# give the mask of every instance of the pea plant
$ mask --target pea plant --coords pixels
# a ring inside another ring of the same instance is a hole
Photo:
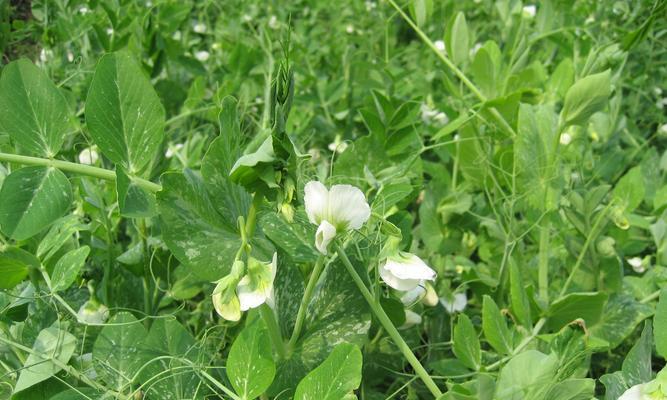
[[[667,152],[667,125],[662,87],[667,76],[667,1],[638,2],[542,1],[534,5],[512,0],[462,2],[425,0],[366,2],[291,1],[284,4],[174,0],[38,0],[0,4],[0,362],[0,394],[11,399],[249,399],[630,400],[667,399]]]

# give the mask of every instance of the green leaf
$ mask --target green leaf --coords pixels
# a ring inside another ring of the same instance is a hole
[[[641,168],[638,166],[631,169],[619,180],[612,193],[614,201],[627,213],[634,211],[641,203],[645,194],[645,188]]]
[[[647,321],[644,327],[640,338],[633,346],[628,353],[623,363],[622,368],[624,379],[628,387],[643,383],[649,382],[653,379],[652,364],[653,335],[651,323]]]
[[[318,256],[314,246],[315,232],[314,225],[310,224],[304,212],[300,210],[295,213],[294,222],[288,222],[281,214],[274,212],[268,212],[262,215],[260,220],[263,231],[267,237],[287,254],[288,254],[293,261],[300,263],[314,262]]]
[[[610,69],[600,73],[587,76],[579,80],[570,87],[566,94],[560,119],[563,127],[570,125],[581,125],[587,121],[590,116],[596,112],[603,110],[611,93]]]
[[[553,386],[549,391],[544,400],[589,400],[594,398],[595,390],[595,379],[568,379]]]
[[[252,192],[261,191],[278,187],[273,164],[276,159],[273,146],[273,138],[269,135],[256,151],[246,154],[240,157],[233,166],[230,172],[230,180],[245,187]]]
[[[165,118],[165,112],[157,94],[142,70],[128,53],[121,52],[104,55],[97,64],[86,102],[85,112],[87,125],[93,139],[101,150],[111,161],[124,167],[129,175],[138,175],[152,161],[163,139]]]
[[[140,357],[138,357],[140,345],[147,333],[143,325],[130,312],[120,312],[110,319],[105,327],[101,331],[94,343],[92,353],[97,366],[96,370],[104,381],[112,388],[120,389],[131,383],[131,379],[145,361]]]
[[[144,383],[150,381],[145,392],[147,397],[153,398],[164,398],[195,399],[197,393],[202,394],[201,381],[195,370],[197,361],[200,354],[199,348],[197,343],[188,330],[175,319],[160,318],[153,321],[148,335],[140,346],[138,358],[148,363],[139,375]],[[193,367],[189,372],[188,367]]]
[[[116,187],[118,198],[118,203],[121,215],[131,218],[149,218],[155,216],[157,212],[156,198],[155,194],[138,185],[134,177],[129,176],[122,167],[116,167]]]
[[[46,235],[42,239],[37,248],[36,255],[38,257],[45,263],[58,252],[67,241],[71,239],[74,234],[82,230],[87,229],[87,226],[81,222],[79,215],[67,215],[54,223],[51,227]]]
[[[290,358],[278,363],[276,378],[268,393],[273,396],[285,389],[289,393],[294,391],[300,380],[311,370],[321,363],[335,346],[341,343],[352,343],[361,347],[367,342],[370,325],[370,312],[367,304],[341,262],[337,260],[327,265],[316,286],[312,300],[308,307],[305,319],[303,332],[297,342]],[[281,296],[280,291],[293,291],[292,287],[276,287],[277,297]],[[354,265],[367,265],[366,263],[350,255]],[[367,275],[364,267],[358,270],[362,277]]]
[[[506,322],[504,318],[493,299],[487,295],[484,295],[483,299],[482,314],[482,326],[485,337],[489,343],[498,353],[506,355],[511,353],[512,349],[512,340],[510,331],[507,326]]]
[[[232,345],[227,361],[227,374],[234,389],[243,399],[253,399],[259,396],[267,390],[275,378],[276,367],[272,357],[272,349],[268,330],[260,318],[243,329]]]
[[[519,185],[522,192],[526,194],[528,203],[533,209],[543,211],[551,210],[557,206],[559,191],[559,170],[556,155],[556,148],[558,144],[557,119],[555,114],[549,106],[533,106],[521,103],[519,109],[517,136],[515,143],[514,153]]]
[[[219,213],[229,221],[236,221],[240,215],[247,215],[250,202],[250,195],[240,186],[231,181],[229,175],[235,162],[241,155],[241,146],[242,136],[239,125],[237,111],[237,103],[235,99],[229,96],[223,99],[221,111],[219,115],[220,136],[212,142],[202,162],[201,173],[204,181],[209,189],[213,202]]]
[[[663,289],[660,294],[659,302],[656,307],[654,320],[655,328],[655,340],[657,353],[664,358],[667,359],[667,289]]]
[[[362,356],[361,352],[357,346],[352,344],[342,343],[334,348],[331,353],[324,362],[312,371],[301,381],[297,387],[294,400],[336,400],[345,398],[347,394],[357,389],[361,382],[362,360]]]
[[[580,318],[584,320],[587,326],[592,326],[600,319],[604,306],[607,300],[607,293],[572,293],[552,303],[548,311],[548,324],[551,330],[556,330],[573,321]]]
[[[0,254],[0,277],[3,277],[0,281],[0,289],[12,289],[21,282],[28,274],[28,266],[18,260],[1,256]]]
[[[637,302],[632,297],[625,294],[617,294],[610,297],[605,306],[600,319],[595,325],[589,327],[592,335],[609,343],[611,349],[615,348],[623,342],[635,329],[640,322],[653,314],[653,310],[650,305]]]
[[[31,353],[26,360],[20,374],[14,389],[14,393],[21,391],[47,379],[59,372],[62,368],[55,364],[53,360],[57,360],[60,364],[67,364],[69,360],[74,352],[76,344],[76,338],[71,334],[64,330],[60,329],[56,324],[40,331],[32,347],[35,353]]]
[[[510,298],[513,312],[521,324],[528,329],[532,329],[532,321],[531,310],[527,292],[524,285],[521,270],[516,262],[511,260],[509,265],[510,269]]]
[[[433,0],[412,0],[410,4],[410,11],[413,18],[418,26],[423,26],[427,21],[430,16],[433,12]]]
[[[557,357],[553,354],[547,355],[535,350],[528,350],[512,358],[502,369],[496,387],[496,392],[493,400],[508,400],[541,399],[547,391],[556,373],[558,365]]]
[[[160,216],[164,223],[163,239],[176,258],[182,263],[187,265],[198,278],[205,281],[213,281],[219,279],[230,271],[236,252],[241,244],[240,236],[236,232],[235,227],[223,218],[216,210],[201,178],[192,171],[187,170],[182,173],[168,173],[161,177],[163,189],[157,195]]]
[[[455,355],[465,366],[473,370],[478,370],[481,363],[481,354],[480,343],[477,334],[473,325],[469,318],[464,314],[460,314],[458,318],[458,322],[454,328],[453,339],[454,340],[453,349]]]
[[[8,236],[16,240],[24,240],[40,232],[62,216],[70,206],[72,195],[71,185],[66,176],[57,169],[49,167],[34,166],[17,169],[6,178],[0,191],[0,229]]]
[[[87,246],[82,246],[63,255],[57,262],[51,275],[51,288],[52,292],[62,291],[70,287],[74,282],[85,262],[91,249]]]
[[[451,24],[449,24],[445,38],[445,42],[447,46],[447,50],[453,62],[460,65],[468,59],[470,49],[469,46],[469,37],[468,28],[465,16],[462,12],[459,12]]]
[[[71,112],[64,96],[44,72],[27,59],[19,59],[4,67],[0,81],[0,134],[9,134],[16,143],[29,154],[50,158],[56,155],[61,149],[65,136],[72,127]]]
[[[605,387],[605,400],[618,400],[623,393],[628,389],[628,386],[624,379],[623,373],[621,371],[617,371],[612,374],[606,374],[601,377],[600,380]]]

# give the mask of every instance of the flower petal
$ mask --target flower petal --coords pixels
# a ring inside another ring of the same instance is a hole
[[[329,193],[326,187],[319,181],[310,181],[305,185],[304,192],[305,193],[304,197],[305,209],[310,222],[314,224],[319,224],[321,220],[325,218],[327,210],[328,199]]]
[[[258,285],[251,280],[250,276],[246,275],[239,283],[237,287],[237,293],[239,302],[240,310],[243,311],[258,307],[266,301],[267,297],[267,292],[263,287]]]
[[[390,270],[386,268],[386,264],[379,268],[380,269],[379,273],[382,280],[389,286],[397,290],[402,291],[409,291],[415,289],[422,281],[418,279],[402,279],[395,276]]]
[[[623,393],[618,399],[619,400],[642,400],[642,390],[643,384],[640,384],[633,386]]]
[[[399,279],[433,280],[435,279],[436,275],[435,271],[428,266],[423,260],[414,254],[406,253],[400,253],[398,257],[389,257],[384,267]]]
[[[339,228],[341,228],[343,224],[345,229],[359,229],[369,219],[371,212],[370,208],[362,191],[357,187],[350,185],[333,185],[329,191],[328,212],[333,224]]]
[[[461,293],[456,293],[452,299],[442,298],[441,297],[440,302],[446,310],[447,312],[451,314],[455,312],[462,312],[466,308],[467,304],[467,296],[465,292]]]
[[[241,313],[240,308],[239,301],[238,297],[234,296],[226,303],[222,303],[222,292],[218,292],[213,294],[213,304],[216,311],[220,316],[226,320],[233,321],[239,321],[241,317]]]
[[[423,286],[418,286],[413,289],[409,291],[402,295],[400,299],[403,304],[407,306],[411,306],[418,301],[424,296],[426,292],[426,288]]]
[[[336,228],[326,220],[323,220],[319,226],[316,233],[315,246],[323,255],[327,255],[327,248],[331,241],[335,238],[336,232]]]

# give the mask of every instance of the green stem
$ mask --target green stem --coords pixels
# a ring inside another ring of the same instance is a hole
[[[487,98],[461,70],[439,50],[426,34],[416,25],[402,9],[398,6],[394,0],[387,0],[392,6],[411,27],[423,41],[425,43],[433,50],[436,55],[459,79],[482,103],[487,102]],[[494,107],[490,107],[489,111],[496,121],[513,137],[517,136],[514,130],[500,113]]]
[[[662,290],[658,290],[656,291],[644,298],[640,300],[640,303],[648,303],[654,300],[659,298]]]
[[[116,176],[115,171],[105,169],[76,163],[58,160],[4,153],[0,153],[0,161],[11,162],[24,165],[41,166],[52,167],[64,171],[97,178],[110,181],[116,181]],[[151,192],[159,192],[162,188],[160,185],[140,178],[132,177],[133,181],[139,186]]]
[[[539,250],[538,259],[538,277],[539,297],[546,307],[549,303],[549,292],[548,259],[548,252],[550,223],[547,223],[546,226],[540,228]]]
[[[420,362],[412,352],[410,348],[401,336],[397,329],[379,304],[375,302],[372,294],[365,285],[363,281],[348,258],[343,248],[336,242],[336,248],[338,255],[353,279],[361,293],[371,308],[376,317],[390,336],[396,345],[413,368],[415,372],[423,382],[436,399],[443,395],[442,393],[431,377]]]
[[[285,359],[287,353],[280,329],[274,311],[265,303],[259,307],[261,315],[264,320],[269,332],[273,345],[281,359]]]
[[[559,298],[561,298],[566,294],[569,287],[575,275],[578,271],[581,266],[584,257],[592,240],[595,236],[600,224],[604,218],[611,207],[613,203],[610,202],[600,213],[596,219],[590,232],[585,241],[582,249],[573,268],[564,285],[560,293]]]
[[[324,265],[324,255],[320,255],[317,260],[312,271],[301,302],[298,312],[293,332],[288,344],[289,349],[293,348],[300,335],[308,306],[312,298],[313,292]]]
[[[112,394],[118,399],[125,399],[128,397],[120,393],[109,389],[97,383],[89,378],[84,374],[81,373],[73,367],[64,363],[48,354],[44,354],[34,350],[34,349],[24,346],[18,343],[0,336],[0,341],[12,347],[37,356],[42,359],[48,360],[58,367],[89,386],[101,392]]]

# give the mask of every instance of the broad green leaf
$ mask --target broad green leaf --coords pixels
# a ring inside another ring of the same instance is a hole
[[[87,225],[82,222],[79,215],[67,215],[54,223],[38,245],[36,255],[38,257],[45,263],[60,250],[65,243],[72,238],[75,233],[87,229]]]
[[[0,289],[12,289],[26,278],[28,274],[28,266],[18,260],[6,257],[0,256],[0,278]]]
[[[619,180],[612,193],[615,202],[627,213],[634,211],[641,203],[644,197],[645,189],[641,168],[639,166],[631,169]]]
[[[545,400],[589,400],[594,398],[595,390],[595,379],[568,379],[553,386],[546,395]]]
[[[23,58],[9,64],[3,68],[0,80],[0,134],[9,134],[18,145],[29,154],[51,158],[59,152],[62,146],[65,136],[72,127],[72,117],[70,109],[64,96],[44,72],[30,61]]]
[[[249,190],[255,192],[279,187],[276,181],[276,175],[273,164],[276,159],[273,144],[273,138],[269,135],[256,151],[246,154],[240,157],[233,166],[230,172],[230,180],[245,187]]]
[[[653,310],[650,305],[637,302],[632,297],[625,294],[615,294],[609,298],[605,306],[600,319],[595,325],[589,327],[590,331],[592,335],[609,343],[611,349],[615,348],[625,340],[635,329],[640,322],[653,314]]]
[[[63,255],[57,262],[51,275],[51,288],[52,292],[62,291],[70,287],[74,282],[85,262],[91,249],[87,246],[82,246]]]
[[[481,354],[480,343],[477,334],[473,325],[469,318],[464,314],[459,314],[458,321],[454,329],[453,338],[453,351],[457,358],[467,367],[473,370],[478,370],[481,363]]]
[[[327,265],[316,286],[313,297],[307,310],[303,331],[290,358],[278,363],[276,378],[268,393],[273,396],[285,389],[292,394],[301,379],[311,370],[321,363],[335,346],[343,342],[355,344],[361,347],[367,342],[370,325],[370,312],[367,304],[341,262],[336,261]],[[366,276],[365,263],[350,254],[351,260],[361,275]],[[276,287],[277,294],[280,298],[280,291],[293,291],[292,287]]]
[[[146,331],[143,325],[129,312],[120,312],[113,316],[102,329],[93,346],[93,357],[96,363],[96,370],[100,376],[111,388],[120,389],[131,383],[135,374],[146,360],[141,359],[139,351],[141,342],[146,336]]]
[[[224,216],[228,221],[236,221],[239,216],[247,214],[250,202],[250,196],[244,188],[232,182],[229,175],[235,162],[241,155],[241,147],[242,135],[240,130],[237,112],[237,103],[235,99],[229,96],[223,99],[222,106],[219,116],[220,136],[211,143],[202,162],[201,172],[203,179],[207,186],[218,212]]]
[[[312,371],[301,381],[297,387],[294,400],[336,400],[345,398],[348,393],[352,392],[358,388],[361,382],[362,362],[362,353],[356,345],[346,343],[342,343],[334,348],[330,355],[326,358],[324,362]]]
[[[482,326],[485,337],[488,342],[498,353],[506,355],[511,353],[512,349],[512,340],[511,333],[507,326],[506,321],[492,298],[484,294],[483,300],[482,315]]]
[[[557,94],[559,98],[564,98],[568,89],[572,86],[574,79],[574,68],[572,60],[569,58],[564,58],[558,65],[551,76],[547,84],[548,92]]]
[[[275,305],[282,334],[286,337],[290,337],[293,331],[294,326],[299,307],[304,294],[306,283],[298,264],[293,261],[288,254],[278,248],[278,267],[274,284],[275,298],[274,296]]]
[[[299,263],[314,262],[318,256],[314,246],[315,232],[314,225],[310,224],[305,214],[299,210],[295,214],[293,222],[288,222],[281,214],[274,212],[268,212],[261,216],[260,220],[263,231],[267,237],[287,254],[294,261]]]
[[[659,302],[656,307],[654,320],[655,330],[655,341],[657,353],[665,359],[667,359],[667,289],[663,289],[660,294]]]
[[[157,196],[159,209],[161,218],[164,223],[163,230],[163,239],[176,258],[191,268],[193,273],[197,275],[203,281],[213,281],[219,279],[230,271],[236,253],[241,244],[240,236],[236,233],[236,229],[217,212],[200,177],[194,172],[187,170],[182,173],[168,173],[161,177],[163,189]]]
[[[586,122],[590,116],[596,112],[603,110],[611,93],[610,69],[600,73],[587,76],[574,83],[569,89],[566,94],[563,107],[560,118],[562,127],[570,125],[580,125]]]
[[[0,191],[0,228],[4,234],[16,240],[24,240],[39,233],[63,215],[71,205],[72,191],[70,183],[66,176],[59,170],[49,167],[34,166],[19,169],[13,172],[6,178]]]
[[[528,350],[512,358],[502,369],[496,385],[496,392],[493,400],[514,400],[541,399],[547,391],[556,373],[558,365],[557,357],[553,354],[547,355],[535,350]]]
[[[611,374],[606,374],[600,377],[600,381],[605,387],[605,395],[604,400],[618,400],[623,393],[628,389],[628,386],[624,379],[623,373],[621,371],[617,371]]]
[[[174,396],[180,399],[194,399],[196,394],[202,395],[201,381],[195,370],[200,352],[197,343],[188,330],[175,319],[158,318],[152,323],[150,331],[139,347],[139,359],[144,360],[147,364],[140,374],[140,378],[145,383],[149,383],[145,392],[149,398],[170,398]],[[188,367],[192,368],[188,372]]]
[[[510,278],[510,296],[513,313],[521,324],[528,329],[532,328],[532,320],[530,304],[523,281],[523,278],[521,270],[518,265],[514,260],[510,260],[509,266]]]
[[[82,387],[70,389],[63,391],[52,397],[48,400],[90,400],[91,398],[98,399],[106,399],[103,393],[101,393],[95,389],[88,387]]]
[[[21,369],[16,385],[14,388],[14,393],[21,391],[30,387],[51,377],[62,369],[52,360],[57,360],[61,365],[68,363],[76,347],[76,338],[71,334],[64,330],[60,329],[56,324],[40,331],[31,349],[36,353],[31,353],[25,361],[23,369]]]
[[[276,371],[276,366],[272,358],[272,348],[268,331],[262,320],[258,319],[243,329],[232,345],[227,359],[226,370],[231,383],[236,392],[244,399],[250,400],[256,398],[266,391],[273,381]]]
[[[522,193],[526,193],[528,203],[532,209],[543,211],[551,210],[557,206],[559,191],[559,165],[556,157],[558,141],[557,132],[557,117],[550,107],[541,105],[533,106],[521,103],[519,109],[517,136],[515,143],[514,152],[516,167],[518,174],[518,182]]]
[[[468,28],[465,16],[462,12],[459,12],[451,24],[449,25],[445,39],[445,42],[447,46],[447,50],[453,62],[460,65],[468,59],[470,49],[469,46],[469,37]]]
[[[653,379],[652,365],[653,333],[651,323],[647,321],[644,327],[640,338],[633,346],[628,353],[622,365],[622,371],[624,376],[624,380],[629,387],[639,384],[648,382]]]
[[[565,325],[579,318],[584,320],[588,326],[594,325],[600,319],[605,304],[607,300],[607,294],[603,293],[571,293],[552,303],[548,311],[548,324],[553,331],[557,330],[561,328]]]
[[[93,139],[101,150],[111,161],[124,167],[129,175],[139,175],[155,156],[163,139],[165,118],[165,111],[154,89],[140,67],[128,53],[121,52],[104,55],[98,62],[86,101],[85,115],[88,128]]]
[[[155,194],[137,184],[135,178],[130,176],[124,171],[123,167],[118,166],[116,169],[116,188],[118,199],[118,203],[121,215],[131,218],[149,218],[155,216],[157,212],[156,198]]]

